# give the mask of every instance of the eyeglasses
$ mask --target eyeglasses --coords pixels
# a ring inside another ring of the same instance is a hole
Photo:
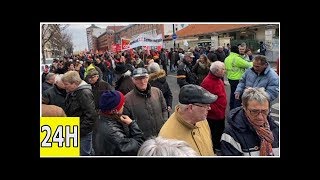
[[[92,79],[98,76],[99,75],[94,75],[90,77],[87,78]]]
[[[192,104],[199,107],[209,108],[210,106],[210,104],[203,105],[201,104]]]
[[[269,109],[267,110],[251,109],[253,110],[247,109],[250,113],[252,116],[258,116],[261,112],[261,114],[266,116],[267,115],[271,112],[270,111]]]

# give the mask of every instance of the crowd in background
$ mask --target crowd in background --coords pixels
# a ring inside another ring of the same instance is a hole
[[[253,155],[278,155],[279,141],[279,127],[269,115],[271,102],[279,95],[279,76],[271,67],[265,55],[262,42],[260,54],[254,57],[250,49],[243,43],[232,47],[228,44],[225,48],[221,46],[215,49],[211,47],[199,47],[184,49],[180,48],[155,50],[129,50],[117,53],[107,52],[96,54],[87,52],[79,55],[66,56],[60,59],[54,59],[52,65],[45,67],[42,76],[42,116],[57,116],[80,117],[80,155],[113,156],[153,156],[197,156],[232,155],[236,156]],[[176,107],[172,107],[173,94],[166,80],[169,71],[174,73],[180,88],[179,103]],[[224,78],[228,80],[231,89],[229,106],[231,111],[226,115],[227,101]]]

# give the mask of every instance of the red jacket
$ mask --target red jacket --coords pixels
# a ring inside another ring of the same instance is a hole
[[[208,111],[207,119],[221,120],[225,119],[225,113],[227,105],[227,100],[226,91],[224,86],[224,82],[218,77],[214,75],[209,71],[208,75],[206,76],[201,84],[201,86],[210,92],[218,96],[218,99],[209,106],[211,106],[211,110]]]

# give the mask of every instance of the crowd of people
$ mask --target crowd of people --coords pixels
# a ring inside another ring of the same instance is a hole
[[[236,46],[219,47],[215,50],[213,47],[201,48],[197,47],[184,50],[182,48],[158,51],[132,50],[117,53],[107,52],[100,54],[85,53],[54,60],[51,66],[44,69],[42,76],[42,117],[80,117],[80,156],[275,156],[279,155],[279,124],[270,117],[270,103],[279,96],[279,76],[271,67],[265,55],[253,55],[244,42]],[[173,108],[173,94],[167,81],[168,70],[175,75],[177,84],[180,88],[178,99],[179,103]],[[228,81],[231,89],[229,102],[227,99],[225,77]],[[228,102],[230,111],[226,114]]]

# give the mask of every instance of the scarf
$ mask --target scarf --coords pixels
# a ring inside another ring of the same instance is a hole
[[[258,135],[261,141],[260,144],[260,156],[273,156],[272,146],[271,144],[273,143],[274,139],[272,131],[270,130],[270,126],[266,117],[265,121],[259,122],[254,121],[252,120],[247,116],[248,119],[250,123],[253,127]]]

